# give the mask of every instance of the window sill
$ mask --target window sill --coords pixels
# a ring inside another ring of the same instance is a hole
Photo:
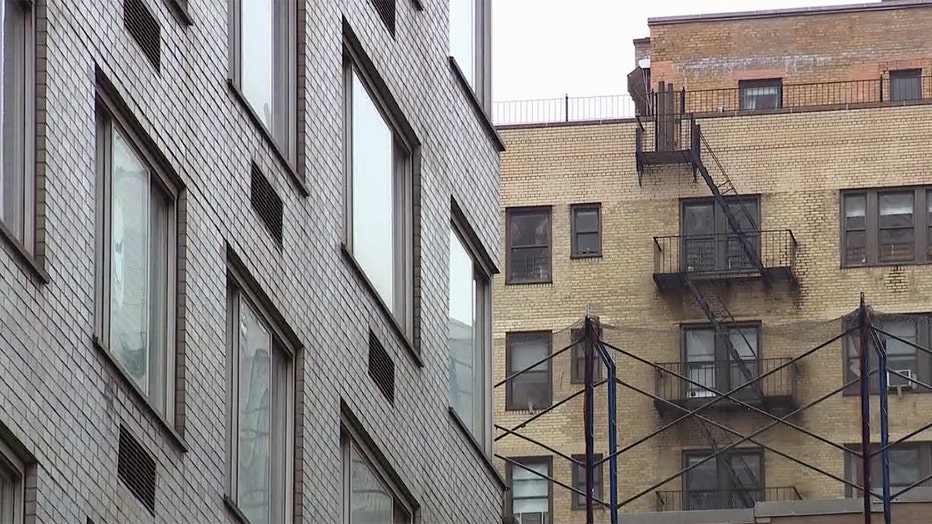
[[[238,507],[234,501],[226,494],[224,494],[223,499],[223,503],[227,510],[234,519],[234,520],[240,524],[250,524],[249,520],[242,512]]]
[[[552,278],[547,280],[533,281],[506,281],[504,285],[511,286],[535,286],[533,285],[542,286],[551,286],[553,283]]]
[[[534,415],[540,412],[551,408],[553,404],[552,401],[550,404],[536,408],[532,410],[525,408],[518,408],[511,406],[506,406],[505,412],[509,414],[519,414]]]
[[[451,55],[448,60],[454,76],[463,90],[474,111],[481,122],[486,133],[499,152],[504,152],[506,148],[504,143],[498,134],[495,127],[472,88],[453,57]]]
[[[480,457],[481,461],[498,485],[503,493],[507,488],[507,484],[483,450],[481,446],[452,407],[448,407],[448,412],[454,423],[459,429],[476,454]]]
[[[594,253],[592,254],[574,254],[569,257],[574,260],[595,259],[602,259],[602,253]]]
[[[186,27],[193,25],[193,21],[187,8],[180,0],[164,0],[172,13],[180,24]]]
[[[303,198],[309,197],[309,192],[305,183],[298,175],[295,167],[281,148],[268,129],[262,122],[259,116],[246,99],[244,95],[232,79],[227,79],[228,89],[246,113],[253,126],[258,130],[288,174],[290,179]]]
[[[132,393],[136,400],[136,404],[142,405],[144,409],[151,415],[167,434],[171,442],[183,453],[188,452],[188,447],[185,441],[175,429],[151,404],[146,396],[130,378],[122,366],[114,358],[108,349],[104,347],[98,338],[94,335],[93,340],[93,345],[104,357],[112,369],[124,384]]]
[[[847,264],[843,263],[840,265],[840,269],[845,270],[866,269],[873,268],[888,268],[902,266],[923,266],[932,264],[932,261],[905,261],[903,262],[883,262],[859,264]]]
[[[420,368],[424,368],[424,363],[409,337],[405,333],[402,327],[395,318],[395,316],[384,302],[371,282],[359,264],[345,245],[341,243],[340,250],[343,258],[362,283],[375,302],[390,326],[400,340],[415,364]]]
[[[896,397],[908,395],[918,395],[932,393],[932,390],[916,387],[912,389],[903,391],[902,393],[898,393],[895,389],[888,391],[888,397]],[[846,391],[842,392],[842,397],[859,397],[860,393],[859,390]],[[869,395],[871,397],[879,397],[879,392],[871,391]]]
[[[3,223],[0,223],[0,235],[12,249],[14,254],[33,274],[39,280],[41,284],[48,284],[50,280],[49,275],[26,249],[23,245],[6,227]]]

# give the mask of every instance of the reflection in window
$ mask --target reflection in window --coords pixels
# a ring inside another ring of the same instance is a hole
[[[549,481],[544,477],[540,477],[537,473],[547,476],[551,476],[549,459],[523,459],[519,461],[524,467],[508,463],[508,471],[511,484],[512,511],[514,516],[523,522],[528,521],[547,522],[546,518],[549,513],[550,500]]]
[[[878,195],[879,218],[879,262],[911,261],[916,257],[913,248],[915,243],[913,222],[914,192],[897,192],[895,193],[882,193]]]
[[[844,197],[844,231],[845,251],[844,259],[847,265],[867,264],[866,239],[866,196],[862,194],[851,194]]]
[[[2,129],[0,155],[0,221],[10,233],[30,251],[32,220],[30,207],[33,199],[33,179],[27,172],[26,160],[27,142],[27,93],[29,88],[27,76],[30,66],[28,57],[31,53],[26,45],[27,35],[31,30],[31,16],[24,3],[16,0],[0,0],[0,79],[0,125]]]
[[[411,524],[412,518],[411,511],[395,492],[382,475],[352,438],[344,434],[342,440],[344,459],[344,481],[349,490],[345,493],[348,512],[344,517],[345,524]]]
[[[740,110],[751,110],[774,109],[782,107],[782,79],[771,79],[769,80],[739,81]]]
[[[450,40],[450,53],[454,58],[472,88],[476,90],[477,64],[476,56],[478,50],[477,43],[478,31],[476,15],[477,0],[450,0],[449,34]]]
[[[892,101],[907,101],[920,100],[922,97],[922,69],[909,69],[907,70],[898,70],[890,72],[890,76],[891,90],[890,97]]]

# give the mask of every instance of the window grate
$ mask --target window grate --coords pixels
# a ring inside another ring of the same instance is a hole
[[[268,180],[254,163],[251,175],[251,203],[272,236],[280,247],[283,242],[283,203]]]
[[[155,511],[155,496],[156,468],[155,461],[143,447],[124,427],[120,426],[118,457],[118,476],[125,484],[137,499],[154,515]]]
[[[390,356],[384,347],[374,334],[370,330],[369,338],[368,374],[374,380],[379,389],[388,400],[393,403],[394,399],[395,384],[394,371],[394,364]]]
[[[389,32],[394,37],[395,35],[395,27],[396,5],[395,0],[370,0]]]
[[[124,25],[157,72],[160,68],[160,27],[152,12],[146,7],[142,0],[124,0]]]

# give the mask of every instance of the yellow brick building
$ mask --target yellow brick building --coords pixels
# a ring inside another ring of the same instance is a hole
[[[738,393],[756,409],[779,417],[814,402],[856,378],[853,339],[839,338],[862,292],[876,313],[876,325],[922,347],[932,346],[932,39],[916,36],[932,30],[932,3],[902,0],[856,6],[650,19],[651,37],[635,42],[640,65],[628,78],[640,112],[637,119],[528,123],[498,129],[508,148],[502,159],[502,274],[494,283],[494,382],[570,345],[587,310],[601,322],[603,341],[635,356],[609,349],[618,368],[617,435],[623,449],[683,414],[673,404],[691,408],[741,384],[744,374],[767,377]],[[619,499],[626,513],[642,513],[643,522],[671,522],[672,513],[704,509],[701,519],[682,522],[751,522],[768,504],[853,497],[855,490],[823,473],[858,483],[859,460],[838,447],[860,444],[859,399],[851,387],[803,410],[775,426],[761,413],[725,400],[703,412],[712,422],[691,417],[619,455]],[[585,453],[581,394],[526,424],[527,420],[581,390],[580,362],[570,349],[495,389],[495,423],[549,447],[497,430],[496,461],[513,487],[509,509],[528,522],[585,523],[585,514],[570,491],[510,463],[515,460],[562,483],[581,487],[581,477],[564,457]],[[932,361],[926,353],[893,338],[881,337],[890,357],[889,412],[890,440],[904,437],[932,421]],[[932,430],[920,431],[890,453],[893,492],[932,476]],[[595,393],[595,451],[607,456],[607,403],[604,384]],[[744,435],[762,429],[758,436],[678,477],[679,470],[740,439],[715,426],[716,422]],[[872,385],[871,440],[880,440],[877,385]],[[609,500],[607,467],[602,469],[596,495]],[[639,359],[692,378],[690,384]],[[838,513],[856,511],[858,504],[840,501]],[[649,95],[673,83],[672,95]],[[723,200],[714,200],[712,185],[724,192]],[[599,509],[596,521],[607,522],[607,512]]]

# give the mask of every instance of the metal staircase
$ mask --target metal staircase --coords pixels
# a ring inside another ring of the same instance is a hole
[[[737,493],[740,497],[740,499],[745,508],[753,508],[755,501],[747,487],[743,482],[728,457],[724,457],[724,461],[720,461],[716,459],[716,463],[724,463],[733,489],[733,493]],[[705,421],[697,419],[700,430],[707,442],[713,454],[718,453],[722,447],[726,447],[732,444],[727,437],[719,437],[726,442],[721,447]],[[745,472],[752,486],[757,486],[758,479],[743,456],[739,454],[740,466]],[[723,457],[721,454],[717,457]]]

